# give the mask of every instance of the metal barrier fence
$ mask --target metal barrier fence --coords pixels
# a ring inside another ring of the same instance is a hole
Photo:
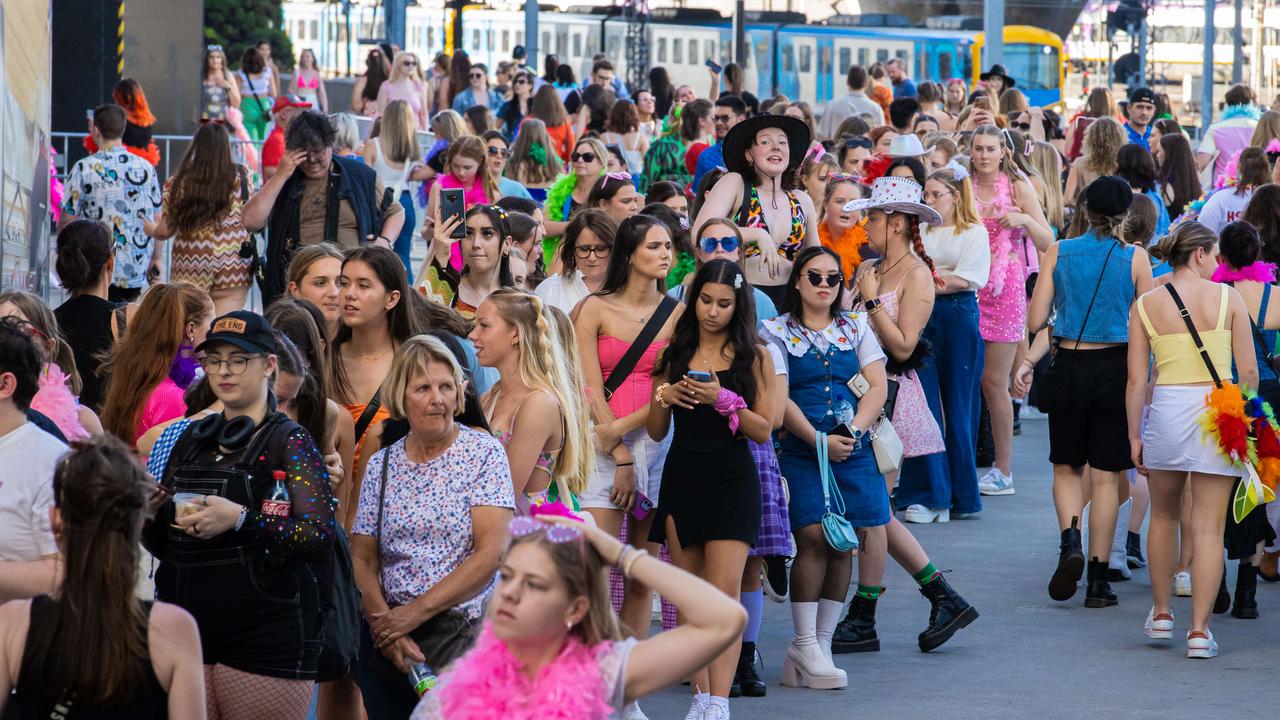
[[[51,136],[54,149],[58,153],[55,165],[58,179],[65,180],[75,162],[89,154],[83,147],[84,133],[52,132]],[[152,140],[156,145],[160,153],[160,163],[156,171],[161,182],[169,178],[176,169],[192,140],[191,135],[153,135]],[[231,142],[233,156],[236,162],[244,164],[254,173],[261,177],[261,158],[262,142],[241,140],[233,138]],[[253,153],[245,152],[252,147]]]

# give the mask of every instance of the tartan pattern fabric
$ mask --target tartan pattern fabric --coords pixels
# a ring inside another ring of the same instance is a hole
[[[761,524],[756,544],[749,552],[749,557],[793,556],[788,508],[783,491],[779,464],[772,442],[763,444],[747,441],[759,472],[762,504]]]

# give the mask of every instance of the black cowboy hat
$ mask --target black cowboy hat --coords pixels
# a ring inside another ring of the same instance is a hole
[[[980,80],[985,82],[990,78],[994,76],[1002,78],[1007,88],[1015,87],[1016,83],[1015,79],[1008,75],[1004,66],[1000,64],[994,64],[989,71],[985,72],[980,75]]]
[[[809,150],[812,138],[809,126],[803,120],[783,115],[762,114],[750,118],[739,123],[729,130],[724,140],[723,151],[725,166],[729,171],[744,174],[751,173],[751,168],[745,156],[745,152],[754,142],[759,131],[770,128],[780,129],[786,134],[789,146],[787,173],[792,172],[799,167]]]

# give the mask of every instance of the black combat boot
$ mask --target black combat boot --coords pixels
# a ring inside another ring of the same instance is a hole
[[[1256,599],[1257,573],[1257,567],[1247,562],[1240,562],[1238,569],[1234,602],[1231,611],[1232,616],[1242,619],[1257,619],[1259,615]]]
[[[742,642],[733,687],[738,689],[739,695],[747,697],[766,697],[767,688],[766,684],[760,677],[756,669],[756,644],[752,642]]]
[[[875,627],[875,611],[878,600],[855,595],[847,615],[837,626],[832,639],[832,654],[842,654],[864,652],[877,652],[881,649]]]
[[[979,613],[950,586],[941,573],[934,580],[919,588],[921,593],[931,603],[931,612],[928,627],[918,636],[919,646],[922,652],[929,652],[947,642],[958,630],[963,628],[979,617]]]
[[[1118,598],[1112,591],[1108,580],[1108,561],[1094,558],[1089,561],[1087,571],[1087,584],[1085,602],[1085,607],[1092,608],[1100,608],[1118,605]]]
[[[1082,534],[1078,527],[1079,517],[1073,517],[1069,528],[1061,532],[1060,555],[1057,567],[1048,585],[1048,591],[1051,598],[1057,601],[1069,600],[1075,593],[1085,565],[1085,559],[1082,547]]]

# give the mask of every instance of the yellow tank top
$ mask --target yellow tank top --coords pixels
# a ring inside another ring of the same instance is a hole
[[[1149,336],[1158,371],[1157,385],[1183,385],[1213,382],[1210,375],[1190,333],[1182,332],[1158,335],[1148,317],[1143,302],[1143,297],[1137,300],[1138,313]],[[1226,323],[1228,303],[1228,287],[1223,284],[1217,323],[1214,329],[1198,331],[1220,378],[1229,383],[1232,376],[1232,334]]]

